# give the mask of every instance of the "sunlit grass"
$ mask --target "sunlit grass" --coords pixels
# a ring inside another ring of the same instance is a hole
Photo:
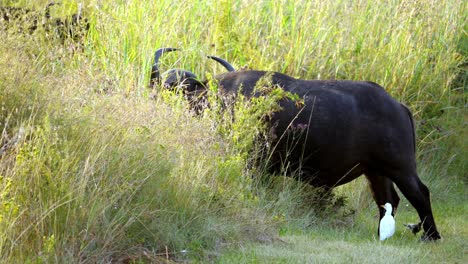
[[[467,237],[465,196],[467,147],[466,140],[466,78],[459,74],[466,55],[466,4],[462,1],[389,1],[385,4],[363,1],[165,1],[63,1],[52,9],[53,18],[65,18],[78,11],[80,4],[90,23],[89,35],[79,43],[61,41],[42,28],[33,33],[18,33],[19,25],[13,24],[10,31],[0,33],[0,147],[9,145],[0,157],[0,257],[4,263],[39,262],[82,262],[139,261],[156,262],[160,258],[202,260],[217,258],[222,262],[284,263],[337,262],[383,263],[387,262],[463,262]],[[187,110],[187,104],[181,96],[161,91],[149,91],[147,86],[154,50],[168,46],[183,49],[162,57],[162,69],[177,68],[189,69],[202,78],[226,71],[205,56],[215,55],[225,58],[236,67],[278,71],[300,78],[369,80],[381,84],[395,97],[412,108],[418,129],[419,173],[432,192],[434,212],[443,240],[433,244],[422,244],[399,224],[418,221],[416,211],[403,200],[397,216],[398,232],[389,242],[381,243],[376,239],[377,213],[364,178],[339,188],[335,193],[347,197],[347,207],[323,209],[314,205],[319,195],[311,188],[284,177],[269,178],[263,171],[251,169],[253,141],[261,125],[254,115],[271,107],[271,99],[250,106],[238,104],[235,120],[227,118],[213,109],[199,118]],[[41,11],[48,1],[2,1],[1,6],[25,7]]]

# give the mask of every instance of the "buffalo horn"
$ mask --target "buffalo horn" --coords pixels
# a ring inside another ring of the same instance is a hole
[[[218,62],[223,66],[230,72],[236,71],[235,70],[235,68],[229,63],[225,60],[215,56],[206,56],[209,58],[214,60]]]
[[[151,76],[150,83],[150,87],[153,87],[155,83],[160,81],[161,75],[160,77],[160,72],[158,67],[159,65],[159,60],[162,55],[166,52],[176,51],[179,49],[171,48],[159,48],[155,53],[154,59],[154,63],[152,66]]]

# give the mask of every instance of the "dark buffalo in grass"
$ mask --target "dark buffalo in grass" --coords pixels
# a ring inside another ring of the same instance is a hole
[[[221,94],[236,94],[240,90],[246,96],[257,96],[255,89],[258,82],[266,77],[269,83],[297,96],[301,99],[301,104],[295,100],[286,98],[279,101],[280,110],[272,114],[268,120],[274,148],[269,159],[271,170],[277,172],[286,168],[291,172],[296,172],[301,180],[310,184],[328,189],[347,183],[364,174],[367,178],[380,213],[380,220],[386,211],[380,206],[388,202],[392,205],[394,214],[400,200],[393,184],[395,184],[418,212],[424,231],[422,240],[439,240],[440,236],[435,223],[431,207],[429,190],[420,180],[416,167],[416,144],[414,124],[411,110],[393,98],[380,86],[374,82],[339,80],[301,80],[276,72],[247,70],[245,71],[232,71],[215,76]],[[184,90],[203,95],[209,82],[197,80],[195,74],[190,83],[186,83]],[[231,66],[224,66],[228,69],[235,69]]]

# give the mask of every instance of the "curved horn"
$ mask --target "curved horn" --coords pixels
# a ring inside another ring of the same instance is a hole
[[[159,58],[166,52],[176,51],[179,49],[171,48],[159,48],[155,53],[154,58],[154,62],[152,66],[150,81],[150,87],[153,87],[155,83],[159,81],[160,79],[160,72],[158,67],[159,65]]]
[[[235,70],[235,68],[229,63],[225,60],[215,56],[206,56],[209,58],[214,60],[218,62],[222,65],[230,72],[236,71]]]

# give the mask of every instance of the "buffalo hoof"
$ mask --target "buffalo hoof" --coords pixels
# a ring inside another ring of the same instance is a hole
[[[408,228],[408,229],[412,231],[413,234],[417,234],[420,230],[421,232],[421,223],[417,223],[419,224],[404,224],[404,226]]]
[[[421,238],[420,239],[421,241],[426,242],[431,241],[435,241],[441,239],[441,237],[439,233],[438,232],[434,232],[430,234],[429,234],[425,232]]]

